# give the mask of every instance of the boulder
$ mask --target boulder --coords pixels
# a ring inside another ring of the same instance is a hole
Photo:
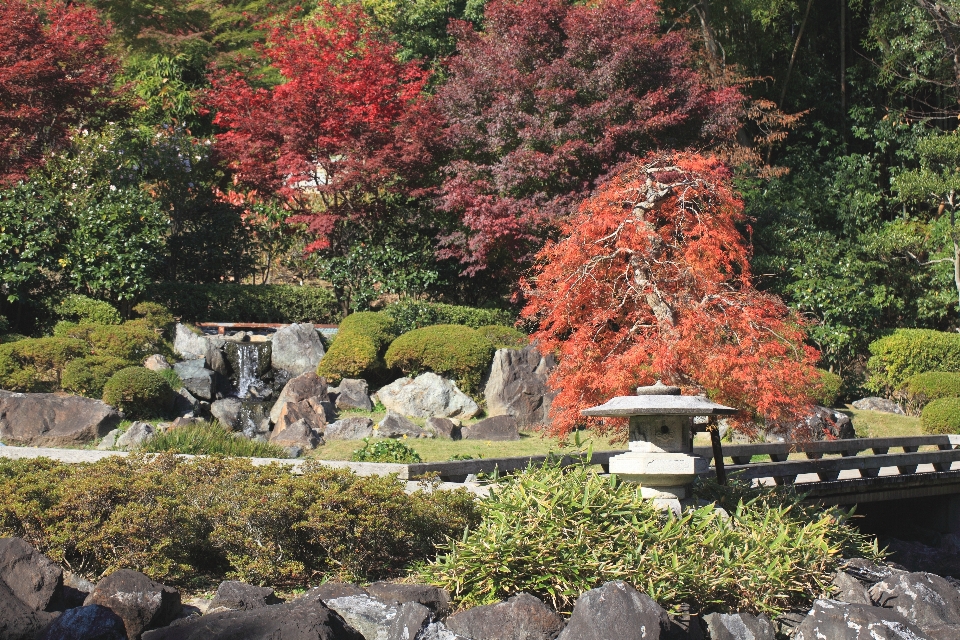
[[[205,367],[206,358],[201,358],[180,362],[173,365],[174,370],[182,381],[184,388],[198,398],[209,401],[214,399],[217,390],[215,372]]]
[[[893,538],[886,538],[884,542],[890,554],[889,560],[898,564],[910,571],[935,573],[939,575],[960,578],[960,555],[913,541],[906,541]]]
[[[327,422],[325,409],[316,397],[296,402],[286,402],[280,412],[274,428],[274,434],[285,430],[291,425],[299,421],[304,421],[313,429],[322,432]]]
[[[153,426],[147,423],[137,421],[131,424],[124,433],[117,438],[115,444],[115,448],[127,451],[139,449],[146,441],[154,435],[155,431]]]
[[[250,610],[216,612],[201,616],[189,618],[173,626],[145,633],[142,640],[364,640],[363,636],[347,624],[341,616],[326,606],[320,598],[304,596],[293,602]]]
[[[512,415],[521,426],[533,426],[547,423],[550,406],[555,393],[548,388],[547,379],[556,362],[552,355],[542,356],[535,345],[530,345],[522,349],[500,349],[496,351],[484,392],[487,414],[491,416]]]
[[[103,437],[118,425],[121,419],[119,413],[112,407],[100,401],[78,396],[69,395],[16,393],[0,390],[0,440],[8,444],[43,447],[65,447],[89,444]]]
[[[365,380],[359,379],[343,379],[337,389],[337,397],[335,403],[336,408],[342,410],[357,409],[365,411],[372,411],[373,405],[370,397],[368,384]]]
[[[174,410],[175,414],[180,416],[187,415],[196,415],[200,413],[201,408],[201,404],[199,400],[185,388],[181,387],[173,397]]]
[[[960,625],[960,591],[952,584],[940,576],[928,573],[909,573],[892,576],[874,585],[868,592],[871,599],[876,606],[893,610],[907,620],[924,630],[944,625]]]
[[[390,582],[374,582],[366,587],[366,591],[372,596],[385,603],[395,605],[400,605],[410,602],[417,603],[426,607],[439,616],[445,615],[449,611],[450,605],[450,595],[447,590],[432,585],[412,584],[405,584]]]
[[[50,611],[61,599],[63,584],[63,573],[61,568],[26,541],[20,538],[1,538],[0,543],[0,579],[14,596],[34,611]]]
[[[816,600],[812,609],[797,630],[794,640],[931,640],[929,636],[897,613],[888,609],[863,605],[844,603],[832,600]]]
[[[524,592],[499,603],[471,608],[452,615],[444,622],[447,628],[455,633],[466,637],[487,640],[550,640],[555,639],[564,627],[564,620],[537,598]],[[587,636],[579,636],[575,634],[567,637],[579,640],[586,640]],[[609,635],[605,637],[626,639],[628,636]]]
[[[739,613],[729,614],[713,613],[702,618],[707,626],[708,636],[711,640],[775,640],[775,632],[773,623],[763,613],[759,617],[746,613]]]
[[[188,359],[194,359],[206,356],[208,345],[205,336],[196,333],[185,325],[178,323],[175,329],[174,342],[173,347],[175,352],[183,358]]]
[[[39,636],[37,640],[127,640],[127,635],[123,620],[116,614],[108,608],[98,605],[90,605],[68,610],[47,626]]]
[[[479,406],[468,396],[460,391],[452,381],[443,378],[432,372],[428,372],[414,378],[402,378],[391,383],[380,389],[376,394],[376,398],[389,410],[405,416],[426,418],[433,417],[450,417],[465,419],[475,416],[479,411]]]
[[[427,419],[426,424],[426,429],[432,430],[436,437],[444,439],[457,440],[461,440],[461,428],[448,418],[432,417]]]
[[[54,619],[57,614],[40,611],[36,611],[21,601],[8,589],[4,583],[0,582],[0,637],[4,640],[34,640],[40,631]]]
[[[839,571],[832,582],[832,584],[836,591],[833,599],[852,604],[872,605],[872,602],[861,582],[845,571]]]
[[[238,398],[228,397],[213,402],[210,406],[210,412],[213,417],[229,430],[236,431],[241,429],[241,422],[240,415],[242,407],[242,403]]]
[[[359,440],[365,438],[372,437],[373,433],[373,423],[372,419],[365,417],[353,417],[349,418],[343,418],[327,425],[324,429],[324,439],[328,441],[335,440]]]
[[[310,450],[314,449],[318,446],[324,444],[324,440],[310,426],[305,420],[300,420],[291,424],[281,431],[275,431],[272,433],[269,441],[274,444],[286,447],[299,447]]]
[[[214,597],[209,606],[209,610],[221,608],[232,610],[251,610],[277,604],[282,602],[275,594],[273,589],[268,587],[260,587],[235,581],[225,581],[220,584]]]
[[[315,371],[325,352],[322,342],[313,324],[298,324],[294,323],[280,329],[272,337],[272,367],[289,371],[295,375]]]
[[[471,640],[459,635],[450,630],[441,622],[434,622],[426,627],[420,636],[415,640]]]
[[[123,433],[118,429],[114,429],[104,436],[100,443],[97,444],[97,449],[102,451],[114,449],[117,439]]]
[[[143,366],[148,369],[155,371],[169,370],[171,366],[165,357],[160,354],[153,354],[145,359]]]
[[[386,632],[387,640],[411,640],[422,637],[424,629],[433,621],[434,615],[430,609],[415,602],[406,602],[399,606],[393,620],[388,624]]]
[[[165,626],[177,618],[181,611],[180,593],[175,589],[156,582],[139,572],[127,569],[121,569],[105,577],[98,583],[96,588],[85,601],[84,605],[101,605],[111,610],[122,619],[129,639],[138,640],[143,632],[148,629]]]
[[[620,581],[612,581],[584,593],[578,598],[566,627],[560,635],[558,640],[609,640],[615,638],[619,640],[660,640],[675,636],[673,624],[666,611],[647,595],[639,592],[627,583]]]
[[[367,591],[363,588],[351,583],[328,582],[310,590],[300,598],[307,599],[313,598],[325,601],[336,598],[360,595],[368,595]]]
[[[409,438],[432,438],[433,434],[425,431],[412,422],[401,415],[388,410],[386,415],[376,427],[376,435],[386,438],[401,438],[405,436]]]
[[[509,441],[520,440],[518,423],[514,417],[509,415],[502,415],[484,419],[472,425],[461,427],[462,438],[466,440]]]
[[[859,410],[866,410],[905,415],[904,411],[898,404],[891,400],[878,397],[868,397],[853,402],[852,406]]]
[[[289,402],[298,402],[312,398],[317,398],[319,402],[327,399],[327,383],[325,378],[317,376],[315,372],[307,372],[289,380],[283,388],[270,412],[270,421],[275,424],[277,423],[284,405]]]
[[[841,570],[858,580],[863,584],[870,586],[876,583],[895,575],[908,572],[885,565],[878,565],[868,560],[861,558],[852,558],[844,561],[840,566]]]
[[[399,611],[397,607],[390,606],[368,595],[356,595],[325,600],[325,604],[340,615],[350,626],[360,632],[366,640],[389,640],[389,631],[396,619]]]

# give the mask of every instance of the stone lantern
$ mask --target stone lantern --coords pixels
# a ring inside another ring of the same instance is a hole
[[[664,500],[679,500],[687,498],[690,486],[697,475],[708,470],[708,461],[693,454],[694,416],[734,415],[736,409],[710,402],[703,396],[682,396],[678,387],[665,386],[659,380],[655,385],[637,388],[637,395],[615,397],[602,405],[583,410],[581,415],[599,417],[629,417],[629,452],[610,458],[608,471],[627,481],[640,483],[642,497]]]

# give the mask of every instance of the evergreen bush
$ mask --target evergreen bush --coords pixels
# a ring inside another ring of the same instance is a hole
[[[898,395],[902,396],[907,406],[914,412],[918,412],[929,402],[937,399],[953,397],[960,397],[960,373],[938,372],[927,372],[912,376],[905,382]]]
[[[67,391],[88,397],[98,399],[102,398],[105,384],[114,374],[123,369],[131,366],[132,362],[111,356],[88,356],[71,361],[64,368],[61,381],[61,387]]]
[[[325,377],[335,385],[343,378],[369,377],[376,376],[384,369],[383,354],[389,344],[396,336],[393,319],[385,314],[374,312],[358,312],[347,316],[341,323],[335,338],[318,365],[317,374]]]
[[[142,302],[133,307],[133,312],[142,318],[146,326],[157,331],[168,332],[174,325],[176,321],[174,317],[167,308],[158,303],[152,302]]]
[[[57,316],[63,319],[75,321],[79,324],[94,324],[117,325],[121,324],[122,320],[119,312],[109,303],[78,294],[72,294],[65,297],[57,306],[55,310]]]
[[[395,319],[397,332],[401,334],[420,328],[432,325],[447,324],[465,325],[476,329],[484,326],[497,325],[512,325],[515,319],[513,313],[500,309],[483,309],[457,305],[411,300],[401,300],[386,307],[382,312]]]
[[[357,462],[409,463],[418,463],[423,461],[420,455],[412,448],[397,439],[384,439],[371,442],[369,438],[364,438],[362,447],[352,452],[351,460]]]
[[[386,353],[385,360],[388,367],[397,368],[409,375],[416,375],[428,371],[456,379],[459,387],[466,393],[475,394],[479,392],[482,379],[490,365],[494,350],[492,343],[475,329],[460,325],[433,325],[405,333],[392,342]]]
[[[844,382],[841,376],[822,369],[817,369],[820,377],[818,388],[814,390],[813,398],[819,405],[829,407],[835,406]]]
[[[529,337],[521,331],[513,327],[501,325],[486,325],[478,328],[477,331],[492,344],[495,349],[521,349],[529,345],[530,341]]]
[[[113,406],[130,418],[154,418],[163,416],[170,410],[172,391],[166,379],[157,372],[141,367],[134,366],[122,369],[109,378],[104,386],[102,399],[106,403]]]
[[[930,401],[923,409],[921,415],[921,425],[924,433],[933,435],[940,434],[960,434],[960,397],[948,397]]]
[[[151,327],[147,319],[137,319],[118,325],[88,324],[73,325],[69,323],[59,322],[54,330],[55,335],[83,340],[89,344],[94,355],[110,356],[134,362],[142,362],[146,357],[155,353],[171,354],[171,348],[156,331]]]
[[[198,284],[174,282],[150,284],[143,299],[158,303],[183,322],[251,322],[296,323],[309,322],[323,324],[336,323],[340,318],[339,308],[332,293],[327,289],[308,286],[280,285],[247,285],[222,283],[210,284]]]
[[[54,391],[60,388],[63,371],[69,362],[90,354],[90,346],[84,341],[67,337],[45,337],[25,339],[0,345],[0,388],[13,391],[28,392]]]
[[[869,378],[865,386],[873,392],[889,394],[902,387],[908,378],[914,375],[931,371],[948,372],[960,372],[960,334],[923,329],[899,329],[891,334],[875,341],[869,345],[871,356],[868,362]]]

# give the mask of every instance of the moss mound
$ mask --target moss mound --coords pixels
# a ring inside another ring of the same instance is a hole
[[[943,398],[960,397],[960,373],[938,372],[927,372],[910,377],[903,386],[902,393],[906,398],[908,404],[915,409],[920,409],[931,401]]]
[[[491,362],[494,350],[493,344],[477,330],[461,325],[434,325],[408,332],[393,341],[386,353],[385,360],[388,367],[398,368],[406,374],[415,375],[428,371],[456,379],[458,384],[463,391],[470,394],[478,393],[482,379]]]
[[[103,401],[115,407],[130,418],[153,418],[163,416],[170,408],[172,391],[166,379],[158,373],[142,367],[127,367],[114,374],[105,384],[102,397]]]
[[[924,433],[933,435],[938,434],[955,434],[960,433],[960,397],[950,397],[932,401],[924,407],[921,416],[921,425]]]

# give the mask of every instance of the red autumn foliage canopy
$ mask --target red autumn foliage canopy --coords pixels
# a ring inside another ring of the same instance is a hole
[[[741,203],[731,185],[731,174],[716,160],[685,153],[663,153],[635,162],[596,191],[563,226],[564,239],[548,244],[540,253],[534,286],[526,285],[530,299],[523,316],[540,322],[534,337],[544,351],[557,352],[560,362],[550,381],[559,392],[553,404],[554,430],[563,435],[583,420],[579,411],[660,379],[741,409],[740,424],[749,430],[751,420],[761,417],[787,424],[802,417],[810,405],[809,394],[819,380],[814,366],[820,354],[804,344],[803,322],[778,298],[752,288],[749,263],[750,251],[736,225],[744,222]],[[610,426],[592,418],[601,431]]]
[[[528,267],[537,250],[601,179],[625,162],[659,148],[702,148],[733,139],[738,128],[737,119],[745,99],[736,87],[716,88],[697,70],[693,52],[681,32],[662,33],[656,0],[600,0],[583,3],[567,0],[490,0],[485,7],[485,30],[478,34],[469,23],[453,23],[460,53],[449,62],[449,80],[437,91],[441,110],[446,118],[446,141],[452,147],[454,160],[447,166],[440,207],[461,217],[463,230],[446,238],[444,255],[461,259],[468,274],[485,270],[508,278]]]
[[[328,248],[336,223],[349,217],[360,223],[380,215],[377,194],[403,192],[411,188],[421,166],[429,162],[431,152],[419,142],[431,137],[418,132],[431,126],[435,119],[417,100],[429,76],[417,64],[397,62],[397,46],[379,38],[371,22],[357,3],[339,7],[324,1],[314,19],[302,24],[285,23],[273,29],[260,53],[283,75],[284,82],[271,89],[257,88],[239,73],[215,77],[207,101],[217,111],[214,122],[224,130],[217,138],[217,148],[229,162],[239,183],[262,194],[282,197],[294,211],[301,213],[295,220],[307,223],[316,240],[308,249]]]
[[[29,2],[25,0],[5,0],[0,6],[0,183],[8,183],[25,178],[29,170],[40,165],[46,152],[56,148],[68,139],[71,128],[112,101],[110,86],[117,64],[105,51],[110,29],[99,17],[95,9],[81,5],[66,5],[55,2]]]

